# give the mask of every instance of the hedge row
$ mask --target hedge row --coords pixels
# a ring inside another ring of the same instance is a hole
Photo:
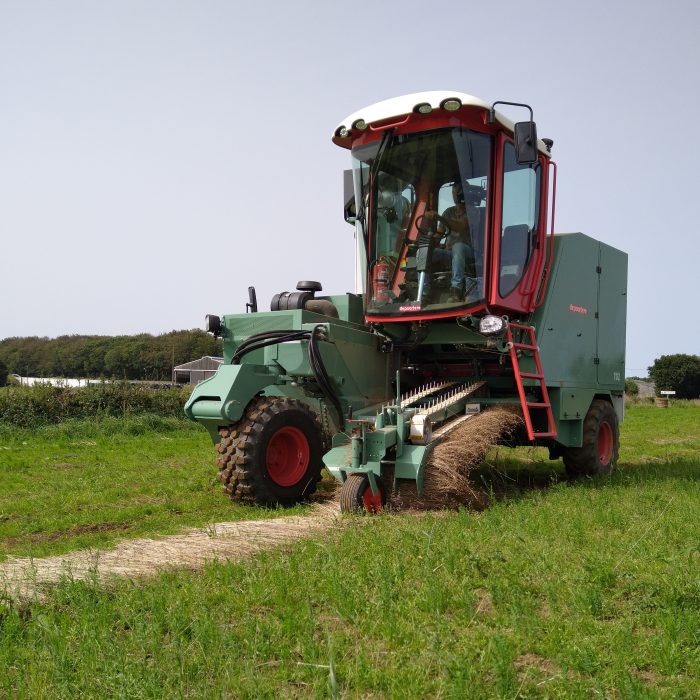
[[[99,419],[106,416],[116,417],[147,414],[169,417],[184,417],[183,408],[191,388],[155,388],[123,382],[94,384],[84,387],[58,387],[42,384],[32,386],[6,387],[0,390],[0,424],[30,428],[59,423],[71,419]]]

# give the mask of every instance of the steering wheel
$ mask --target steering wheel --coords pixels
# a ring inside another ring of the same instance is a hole
[[[445,218],[438,214],[428,216],[424,213],[417,217],[415,224],[420,234],[427,234],[438,233],[434,229],[434,224],[441,223],[445,230],[442,232],[441,237],[449,235],[451,230]]]

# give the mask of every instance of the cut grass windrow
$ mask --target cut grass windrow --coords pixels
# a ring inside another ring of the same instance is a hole
[[[326,530],[338,521],[338,502],[332,501],[317,506],[306,516],[288,516],[265,520],[242,521],[214,524],[202,529],[190,529],[173,536],[156,539],[141,539],[125,540],[110,550],[81,550],[65,555],[41,558],[11,558],[0,564],[0,589],[4,589],[6,594],[20,600],[36,598],[49,586],[67,578],[75,581],[90,579],[105,584],[112,583],[115,576],[136,579],[156,575],[166,569],[182,568],[197,569],[214,560],[234,561],[246,558],[264,549],[269,549]]]

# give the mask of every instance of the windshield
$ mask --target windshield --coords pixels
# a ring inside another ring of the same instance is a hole
[[[485,220],[491,137],[461,128],[455,128],[405,135],[386,135],[383,140],[352,150],[356,201],[362,203],[358,208],[368,253],[367,313],[376,315],[438,313],[479,303],[483,297],[483,281]]]

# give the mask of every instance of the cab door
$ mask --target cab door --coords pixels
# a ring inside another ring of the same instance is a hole
[[[535,164],[518,164],[513,140],[505,134],[500,134],[497,146],[494,210],[491,246],[490,286],[489,305],[503,312],[528,313],[534,308],[534,299],[541,280],[545,260],[547,203],[546,160],[542,155]]]

